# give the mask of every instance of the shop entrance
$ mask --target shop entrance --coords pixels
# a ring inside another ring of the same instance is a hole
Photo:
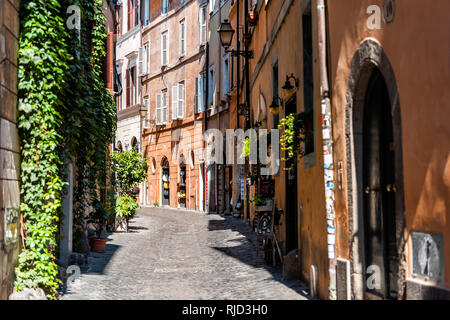
[[[170,204],[170,166],[168,161],[166,157],[165,156],[162,162],[162,205],[165,206],[169,206]]]

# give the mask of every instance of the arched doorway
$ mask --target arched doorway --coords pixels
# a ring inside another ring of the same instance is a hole
[[[406,271],[406,242],[403,185],[402,143],[401,126],[400,102],[394,73],[390,63],[381,46],[375,40],[367,40],[361,44],[353,59],[347,95],[348,99],[346,111],[347,149],[348,167],[347,171],[351,272],[351,293],[353,299],[395,299],[404,297]]]
[[[363,199],[364,241],[366,272],[366,292],[381,298],[397,298],[398,262],[395,228],[395,173],[393,131],[390,101],[385,81],[379,69],[375,67],[372,72],[366,92],[364,109],[363,132],[363,166],[362,164],[364,193]]]
[[[167,157],[163,157],[162,162],[161,160],[162,174],[162,189],[161,187],[162,193],[162,205],[165,206],[169,206],[170,204],[170,165],[168,160]]]

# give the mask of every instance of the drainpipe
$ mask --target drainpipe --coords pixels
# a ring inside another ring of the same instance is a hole
[[[204,102],[204,128],[203,133],[206,132],[208,123],[208,107],[209,85],[209,42],[206,42],[206,52],[205,63],[206,67],[205,74],[206,74],[205,78],[204,89],[206,89],[203,104]],[[205,213],[210,213],[205,211],[207,208],[209,212],[209,204],[206,202],[209,201],[209,195],[207,195],[209,188],[207,188],[207,181],[209,184],[209,180],[207,180],[208,168],[207,163],[205,158],[204,161],[204,173],[203,177],[204,193],[203,198],[204,196],[204,204],[203,202]],[[203,149],[205,152],[207,145],[205,139],[203,139]]]
[[[318,16],[319,46],[320,82],[322,120],[327,119],[327,121],[322,121],[323,150],[324,152],[324,174],[325,194],[327,221],[327,229],[329,268],[330,283],[329,284],[329,299],[336,300],[336,252],[335,248],[336,240],[335,226],[334,187],[333,140],[332,121],[332,113],[329,87],[327,61],[327,37],[326,6],[326,0],[317,0],[317,7]]]

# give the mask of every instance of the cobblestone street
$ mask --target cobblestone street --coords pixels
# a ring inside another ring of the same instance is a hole
[[[109,240],[104,253],[91,253],[88,270],[82,270],[82,276],[71,285],[62,299],[171,299],[293,299],[302,300],[307,298],[307,288],[299,281],[282,281],[281,266],[274,268],[264,263],[263,254],[260,254],[258,266],[254,267],[255,247],[256,238],[251,228],[242,221],[232,217],[222,217],[218,215],[206,215],[202,213],[158,208],[143,208],[131,222],[129,233],[115,233],[109,236]]]

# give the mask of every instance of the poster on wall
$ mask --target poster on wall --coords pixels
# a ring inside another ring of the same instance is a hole
[[[6,208],[5,211],[5,245],[10,245],[14,243],[18,240],[19,228],[19,210],[16,208]]]

